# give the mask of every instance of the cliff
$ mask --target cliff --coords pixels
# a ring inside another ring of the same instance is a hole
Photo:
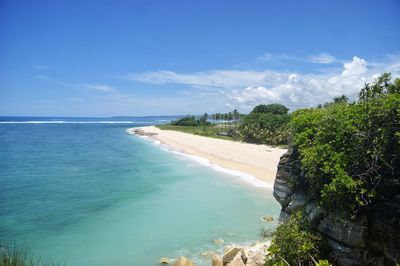
[[[302,185],[303,175],[298,153],[295,147],[290,147],[287,153],[281,157],[275,182],[273,194],[282,207],[280,218],[281,222],[285,222],[296,211],[303,210],[303,217],[314,231],[325,240],[329,248],[330,259],[339,265],[395,265],[400,263],[400,185],[398,181],[389,183],[382,182],[377,189],[379,196],[377,201],[366,209],[357,217],[353,219],[340,214],[329,213],[319,206],[318,199],[309,197],[306,188]]]

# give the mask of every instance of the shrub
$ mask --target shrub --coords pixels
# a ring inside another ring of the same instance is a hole
[[[263,144],[278,145],[283,144],[287,144],[288,131],[286,127],[290,119],[290,115],[286,114],[277,115],[269,113],[251,113],[242,119],[242,122],[239,128],[241,134],[244,140],[248,142]]]
[[[356,103],[349,104],[344,101],[328,105],[324,108],[298,110],[292,114],[292,119],[289,125],[293,139],[293,144],[299,150],[302,169],[305,175],[304,182],[313,198],[319,198],[322,205],[329,211],[333,211],[355,215],[364,207],[374,202],[380,185],[400,179],[400,98],[400,82],[397,80],[391,84],[389,74],[384,74],[372,84],[368,84],[360,91],[360,100]]]
[[[272,238],[271,244],[268,250],[270,253],[267,257],[266,264],[267,266],[274,265],[314,265],[314,260],[319,257],[319,252],[318,248],[320,239],[308,230],[302,220],[302,216],[301,211],[292,215],[290,219],[287,223],[279,225],[276,230],[272,234],[273,240]]]
[[[262,104],[257,106],[252,110],[251,114],[252,113],[268,113],[278,115],[283,115],[288,113],[289,109],[283,105],[279,104],[274,104],[264,105]]]
[[[175,121],[171,121],[170,125],[181,126],[195,126],[199,125],[199,121],[197,120],[196,120],[195,116],[191,116],[189,115]]]

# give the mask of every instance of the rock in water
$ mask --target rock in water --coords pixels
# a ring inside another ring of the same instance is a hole
[[[234,266],[239,266],[246,265],[247,259],[247,258],[244,252],[243,248],[239,247],[231,247],[233,248],[229,248],[225,253],[223,257],[223,266],[227,265]]]
[[[160,264],[170,264],[170,259],[167,257],[162,257],[159,261]]]
[[[271,216],[265,216],[261,218],[262,221],[267,222],[272,222],[273,221],[273,217]]]
[[[173,266],[195,266],[195,265],[192,261],[185,257],[181,256],[174,262]]]
[[[222,239],[214,239],[214,243],[218,245],[222,245],[224,242],[224,240]]]
[[[212,266],[223,266],[223,262],[221,257],[217,254],[213,254],[212,257]]]

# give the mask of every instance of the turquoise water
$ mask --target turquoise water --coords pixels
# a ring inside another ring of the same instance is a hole
[[[70,265],[158,265],[158,260],[165,256],[173,258],[179,255],[191,257],[200,265],[206,265],[208,260],[200,255],[205,251],[220,249],[212,240],[219,238],[225,239],[225,244],[250,242],[259,238],[259,229],[266,225],[259,218],[265,215],[279,216],[279,206],[272,196],[272,191],[264,188],[258,188],[244,182],[238,177],[216,171],[178,154],[172,153],[149,141],[126,134],[126,128],[159,121],[151,119],[134,122],[114,124],[83,120],[78,121],[86,123],[63,123],[58,120],[54,123],[0,123],[0,243],[23,243],[29,247],[34,256],[43,260]]]

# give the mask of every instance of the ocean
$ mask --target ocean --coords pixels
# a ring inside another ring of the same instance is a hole
[[[197,265],[210,265],[210,259],[200,254],[209,251],[223,250],[221,246],[214,243],[214,239],[223,239],[225,244],[238,244],[251,243],[260,238],[260,228],[275,228],[280,207],[273,197],[271,189],[249,183],[243,178],[199,161],[189,156],[173,152],[155,142],[127,134],[126,128],[164,123],[172,117],[66,118],[0,117],[0,243],[9,245],[26,246],[33,257],[45,262],[73,265],[158,265],[161,257],[175,258],[180,255],[193,259]],[[274,216],[274,223],[263,223],[260,218],[266,215]]]

